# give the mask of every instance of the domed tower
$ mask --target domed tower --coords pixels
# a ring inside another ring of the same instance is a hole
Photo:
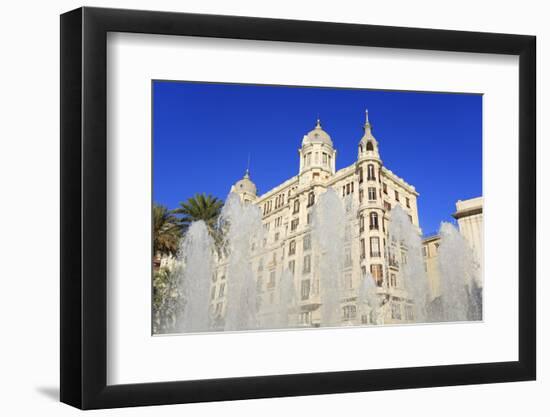
[[[239,195],[242,201],[247,202],[253,202],[257,197],[257,190],[256,186],[252,180],[250,179],[249,170],[247,169],[243,178],[238,181],[232,186],[230,191]]]
[[[303,137],[301,149],[299,149],[300,163],[300,177],[307,181],[315,181],[327,179],[335,173],[336,150],[334,149],[332,140],[328,133],[322,129],[321,123],[318,118],[315,128]]]

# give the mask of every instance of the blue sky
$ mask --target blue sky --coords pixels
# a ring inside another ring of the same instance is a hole
[[[456,201],[482,195],[482,95],[347,89],[153,81],[153,197],[155,202],[174,208],[197,192],[206,192],[225,200],[232,184],[243,176],[249,153],[251,177],[261,194],[298,173],[299,163],[297,152],[304,134],[313,128],[318,114],[324,128],[331,136],[338,153],[336,161],[337,169],[350,165],[356,160],[358,143],[363,133],[364,113],[367,108],[374,135],[378,140],[381,157],[385,166],[414,186],[420,194],[418,201],[420,224],[425,234],[438,230],[441,221],[451,221]]]

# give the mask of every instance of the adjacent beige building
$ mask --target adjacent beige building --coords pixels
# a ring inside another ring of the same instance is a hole
[[[475,260],[480,273],[478,274],[481,278],[483,270],[483,197],[477,197],[466,200],[460,200],[456,202],[456,212],[451,215],[457,220],[459,232],[468,243],[473,252]],[[432,295],[432,299],[440,296],[440,275],[438,261],[438,250],[440,242],[440,236],[437,234],[423,238],[423,252],[425,267]]]
[[[336,170],[337,151],[331,138],[318,119],[314,128],[303,137],[297,156],[298,173],[260,196],[248,172],[231,187],[231,191],[240,195],[242,200],[260,207],[266,238],[252,249],[251,265],[256,277],[259,314],[269,314],[270,307],[278,302],[278,279],[285,269],[294,276],[298,307],[294,318],[297,326],[318,326],[320,322],[320,295],[319,254],[312,245],[311,236],[312,213],[319,196],[331,186],[344,199],[352,200],[355,212],[345,231],[344,269],[341,286],[341,314],[342,324],[370,323],[372,319],[357,302],[357,293],[363,277],[369,272],[375,281],[380,299],[383,304],[382,314],[385,323],[399,323],[413,320],[412,301],[408,298],[399,275],[399,268],[402,258],[388,257],[387,238],[389,211],[399,203],[420,231],[417,206],[418,193],[413,186],[385,167],[367,113],[362,137],[357,141],[357,160],[349,166]],[[214,314],[222,319],[225,311],[226,288],[225,267],[221,261],[211,289],[211,301]]]

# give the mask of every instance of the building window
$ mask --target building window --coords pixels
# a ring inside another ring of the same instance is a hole
[[[363,259],[364,259],[366,255],[365,244],[365,239],[360,239],[360,258]]]
[[[306,300],[309,298],[310,290],[310,280],[302,280],[301,283],[301,300]]]
[[[401,320],[401,305],[397,303],[392,303],[391,308],[391,313],[392,319]]]
[[[314,204],[315,200],[315,195],[313,191],[311,191],[308,195],[308,202],[307,207],[311,207]]]
[[[280,233],[278,232],[276,232],[274,236],[274,240],[276,243],[279,239]]]
[[[311,224],[311,213],[307,213],[306,221],[308,225]]]
[[[299,223],[299,219],[298,218],[291,220],[291,231],[295,231],[297,228]]]
[[[367,180],[375,180],[375,168],[373,164],[369,164],[367,167]]]
[[[299,314],[299,324],[304,325],[310,325],[311,323],[311,312],[303,312]]]
[[[300,207],[300,203],[298,199],[297,198],[294,202],[293,214],[295,214],[299,212]]]
[[[343,319],[346,320],[350,320],[355,319],[356,315],[356,306],[353,305],[343,306]]]
[[[385,183],[383,183],[383,190],[384,194],[388,194],[387,188],[387,184]]]
[[[371,275],[372,275],[377,285],[377,286],[381,287],[383,282],[382,265],[380,264],[374,264],[370,266]]]
[[[363,168],[359,168],[359,182],[360,184],[363,183]]]
[[[390,253],[388,263],[390,264],[388,265],[397,269],[399,268],[399,264],[398,261],[397,261],[394,253]]]
[[[395,273],[391,273],[390,276],[390,286],[393,287],[397,287],[397,282],[396,275]]]
[[[395,190],[394,192],[395,194],[395,200],[399,202],[400,201],[399,199],[399,195],[398,191]]]
[[[275,271],[270,271],[269,280],[267,284],[267,288],[270,289],[274,288],[276,284],[275,275]]]
[[[223,304],[223,302],[222,304],[221,302],[216,304],[215,313],[216,316],[220,316],[222,312]]]
[[[409,208],[410,208],[410,200],[407,196],[406,198],[406,207]]]
[[[366,151],[373,151],[374,149],[373,145],[371,141],[369,141],[368,143],[367,141],[366,147]]]
[[[360,228],[360,232],[361,234],[364,230],[365,224],[364,226],[365,221],[364,216],[363,214],[360,215],[359,224]]]
[[[406,320],[412,321],[413,319],[414,321],[414,315],[412,306],[408,304],[406,304],[405,307],[405,314]]]
[[[328,161],[328,157],[327,153],[323,152],[322,157],[323,165],[327,165]]]
[[[346,224],[345,226],[344,235],[344,240],[345,242],[349,242],[351,239],[351,226],[350,224]]]
[[[352,265],[351,249],[350,248],[346,248],[345,252],[345,256],[344,267],[351,267]]]
[[[361,203],[364,197],[364,192],[362,188],[359,191],[359,202]]]
[[[303,266],[303,273],[309,273],[311,270],[311,256],[309,255],[305,255],[303,261],[304,261]]]
[[[380,257],[380,244],[379,237],[371,237],[370,240],[370,256],[373,257]]]
[[[371,212],[369,216],[370,221],[370,225],[369,226],[370,230],[377,230],[379,229],[378,218],[378,214],[375,212]]]
[[[218,298],[222,298],[224,296],[225,284],[226,283],[222,283],[219,288]]]
[[[349,290],[353,288],[352,274],[350,273],[348,273],[344,275],[344,288]]]
[[[289,256],[292,255],[294,255],[296,251],[296,242],[295,240],[291,240],[289,244]]]
[[[346,195],[349,195],[350,193],[350,187],[351,187],[349,183],[347,184],[346,185]]]
[[[303,249],[304,251],[312,249],[311,248],[311,237],[308,233],[308,235],[305,235],[303,241]]]
[[[427,248],[428,247],[424,246],[422,248],[422,253],[424,257],[427,257],[428,253],[427,252]]]
[[[408,215],[409,220],[411,224],[413,223],[413,219],[411,215]]]
[[[294,275],[295,271],[295,260],[291,260],[290,262],[289,260],[288,267],[289,271]]]
[[[391,209],[391,203],[390,203],[386,201],[384,201],[384,208],[386,211],[390,211]]]
[[[258,293],[262,293],[263,291],[263,278],[260,274],[257,278],[256,284],[256,288]]]
[[[374,187],[369,187],[368,190],[368,200],[371,201],[376,201],[377,198],[376,193],[376,188]]]

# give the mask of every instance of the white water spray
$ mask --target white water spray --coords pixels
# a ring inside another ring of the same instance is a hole
[[[182,241],[178,255],[179,261],[185,266],[181,272],[183,275],[181,280],[182,290],[185,304],[182,317],[181,330],[187,332],[197,332],[208,331],[210,327],[209,296],[210,284],[213,268],[213,243],[208,231],[206,224],[202,221],[192,222]]]

